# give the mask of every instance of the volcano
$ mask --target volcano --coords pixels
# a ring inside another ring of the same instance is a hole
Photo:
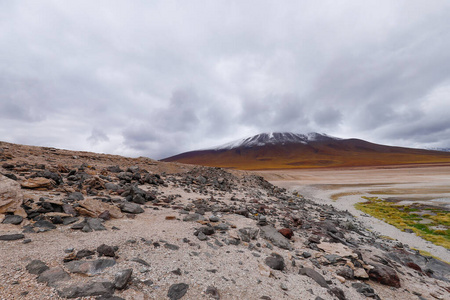
[[[276,132],[274,133],[263,133],[250,137],[231,142],[214,148],[187,152],[163,159],[167,162],[176,162],[199,165],[247,170],[282,169],[336,167],[373,166],[415,164],[450,163],[450,153],[448,152],[391,146],[376,144],[359,139],[344,139],[330,136],[326,134],[314,133],[303,134],[287,132]]]

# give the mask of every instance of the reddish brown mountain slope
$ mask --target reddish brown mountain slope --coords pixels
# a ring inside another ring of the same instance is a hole
[[[450,152],[445,152],[380,145],[357,139],[344,139],[324,138],[311,141],[300,142],[269,143],[262,145],[243,145],[235,147],[221,148],[214,150],[203,150],[187,152],[164,159],[164,161],[219,167],[234,168],[247,170],[270,169],[338,167],[367,166],[436,163],[450,163]]]

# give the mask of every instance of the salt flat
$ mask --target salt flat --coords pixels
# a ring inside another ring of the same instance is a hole
[[[404,232],[391,225],[368,215],[354,208],[355,203],[364,201],[363,196],[401,199],[404,204],[418,202],[448,208],[450,196],[450,165],[445,164],[420,166],[416,165],[377,167],[362,167],[335,169],[303,169],[291,170],[259,171],[258,173],[263,176],[272,183],[290,190],[297,190],[300,194],[321,204],[330,204],[339,209],[347,210],[363,222],[369,228],[381,234],[395,239],[414,248],[427,251],[436,256],[446,261],[450,261],[450,253],[449,249],[435,245],[411,233]]]

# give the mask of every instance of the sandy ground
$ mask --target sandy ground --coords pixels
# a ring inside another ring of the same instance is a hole
[[[362,201],[361,196],[377,196],[377,192],[384,197],[399,197],[412,199],[417,203],[420,199],[432,205],[433,201],[425,200],[431,198],[439,198],[450,199],[450,166],[406,166],[401,167],[369,167],[338,169],[265,171],[257,172],[274,184],[292,190],[296,190],[307,198],[323,204],[330,204],[339,209],[348,210],[372,230],[395,239],[414,248],[426,251],[450,263],[450,253],[449,249],[435,245],[413,234],[404,232],[380,220],[370,216],[354,208],[354,204]],[[450,205],[448,202],[433,202],[438,205]],[[338,199],[335,201],[331,198]]]

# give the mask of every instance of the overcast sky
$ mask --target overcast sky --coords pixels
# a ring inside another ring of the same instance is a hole
[[[217,145],[263,132],[284,131],[303,133],[314,131],[345,138],[354,137],[377,143],[415,147],[450,147],[450,0],[328,1],[113,1],[46,1],[0,0],[0,140],[16,143],[137,156],[145,156],[158,159],[183,152]]]

